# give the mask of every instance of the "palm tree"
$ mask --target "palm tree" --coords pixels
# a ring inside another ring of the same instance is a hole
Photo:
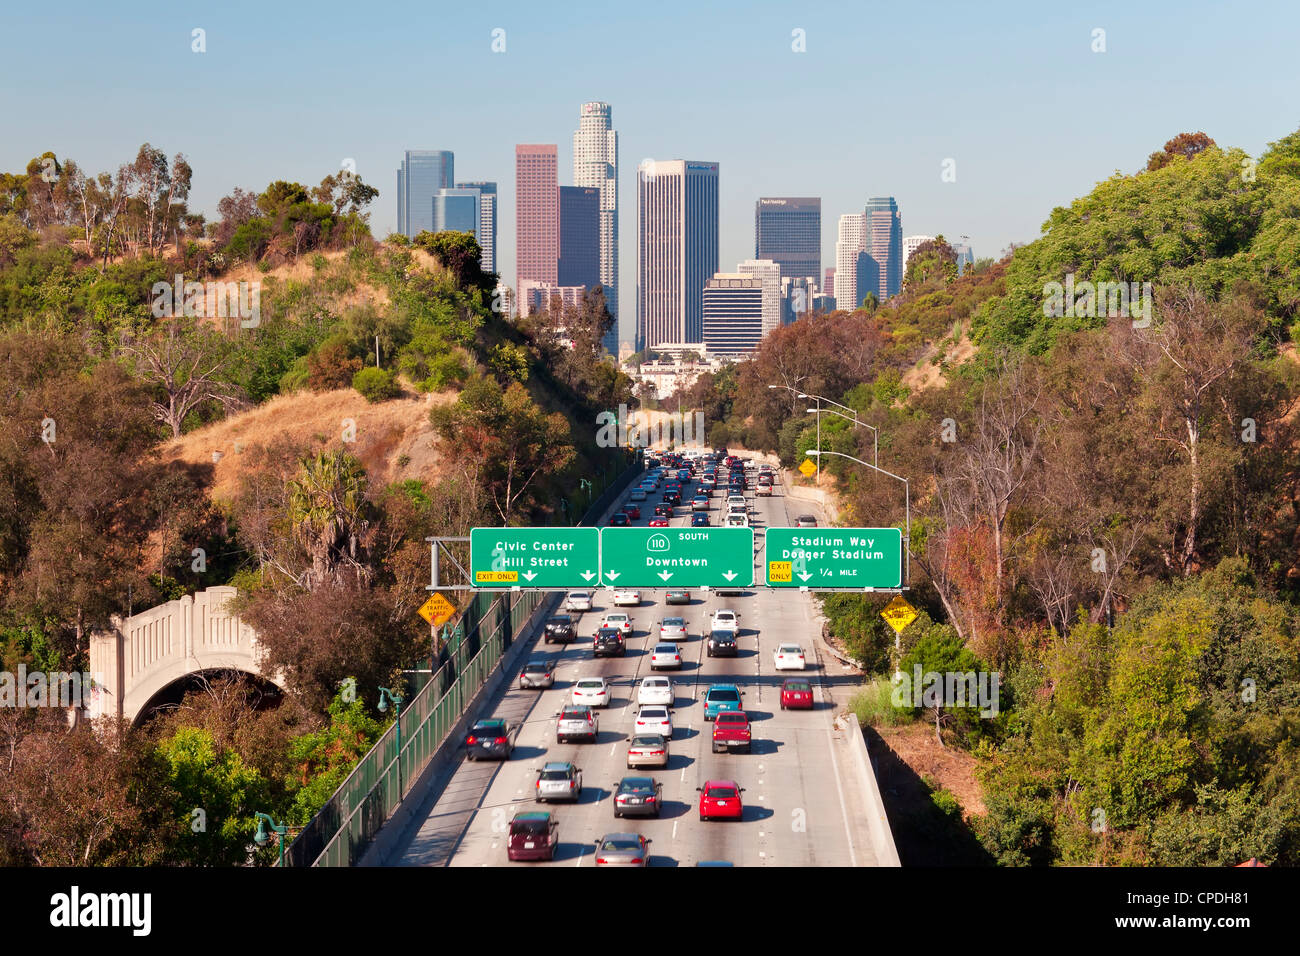
[[[321,453],[301,461],[298,475],[289,482],[289,515],[294,527],[295,536],[303,545],[312,561],[312,568],[304,577],[304,584],[309,591],[330,579],[337,578],[343,566],[350,566],[358,576],[366,576],[367,570],[358,557],[359,546],[370,525],[366,498],[367,478],[359,460],[340,450],[332,453]]]

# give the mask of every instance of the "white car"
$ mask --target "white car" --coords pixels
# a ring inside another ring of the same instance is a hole
[[[642,502],[648,499],[646,491],[641,488],[634,488],[629,495],[629,500],[633,502]]]
[[[635,590],[624,589],[614,591],[612,603],[615,607],[626,606],[639,607],[641,603],[641,596],[639,591]]]
[[[590,611],[592,608],[592,596],[590,592],[582,591],[577,591],[568,593],[565,603],[565,611]]]
[[[727,497],[726,502],[729,511],[733,509],[733,505],[742,511],[747,511],[747,505],[746,498],[742,495],[736,495],[734,494]]]
[[[681,657],[677,645],[673,643],[659,643],[654,646],[651,656],[650,665],[652,671],[663,669],[679,669],[681,665]]]
[[[733,610],[727,609],[721,609],[714,612],[710,620],[710,630],[730,630],[739,632],[740,628],[739,619],[740,616]]]
[[[670,709],[665,706],[642,706],[635,719],[634,730],[634,735],[652,734],[659,734],[670,740],[673,733]]]
[[[780,644],[774,653],[774,666],[776,670],[804,670],[806,665],[804,654],[800,645],[794,644]]]
[[[633,625],[629,615],[624,612],[612,612],[606,614],[600,626],[606,628],[616,628],[626,637],[633,635]]]
[[[580,678],[575,684],[571,693],[571,704],[580,706],[603,707],[608,706],[610,697],[608,685],[604,677],[590,677],[588,678]]]
[[[638,705],[661,705],[671,707],[674,702],[675,696],[672,683],[668,677],[649,676],[642,679],[638,688],[637,701]]]
[[[732,528],[744,528],[749,527],[749,521],[748,514],[736,513],[728,514],[724,520],[723,527]]]

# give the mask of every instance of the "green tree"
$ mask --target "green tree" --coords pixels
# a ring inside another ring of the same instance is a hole
[[[202,866],[240,866],[246,864],[255,829],[255,812],[267,804],[266,781],[233,750],[219,750],[209,732],[195,728],[179,728],[173,736],[161,742],[158,749],[168,766],[170,786],[175,790],[174,819],[177,834],[171,849],[180,862]]]

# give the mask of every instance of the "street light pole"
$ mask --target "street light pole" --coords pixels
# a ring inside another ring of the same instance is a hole
[[[396,756],[398,776],[398,796],[399,802],[403,795],[402,766],[402,750],[401,737],[400,708],[404,698],[388,688],[379,687],[380,699],[377,709],[382,713],[386,712],[390,699],[393,705],[396,729]]]
[[[276,824],[271,816],[262,812],[256,812],[255,818],[259,824],[253,841],[259,846],[265,846],[269,838],[268,828],[277,834],[279,845],[279,867],[284,868],[284,858],[285,842],[288,830],[288,824]]]

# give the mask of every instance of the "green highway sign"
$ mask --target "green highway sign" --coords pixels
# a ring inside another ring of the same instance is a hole
[[[566,527],[509,527],[505,528],[473,528],[470,537],[470,574],[474,588],[491,589],[507,589],[513,587],[565,590],[599,586],[599,529]]]
[[[898,588],[902,582],[902,532],[895,528],[770,528],[766,532],[764,560],[766,584],[772,587],[849,588]]]
[[[658,588],[753,587],[753,530],[749,528],[690,527],[662,528],[606,527],[601,529],[601,583],[609,587]]]

